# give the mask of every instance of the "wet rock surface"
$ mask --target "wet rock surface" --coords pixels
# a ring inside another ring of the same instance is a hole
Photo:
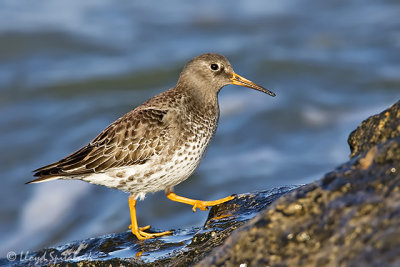
[[[348,141],[351,149],[351,159],[318,181],[298,188],[294,186],[256,193],[238,195],[234,200],[212,208],[204,227],[186,230],[176,230],[173,235],[139,242],[129,231],[75,242],[62,246],[22,255],[16,255],[12,260],[0,258],[0,265],[27,266],[44,266],[48,265],[63,266],[96,266],[100,265],[115,266],[241,266],[310,266],[400,266],[400,101],[390,108],[362,122],[358,128],[350,134]]]
[[[278,198],[297,187],[295,186],[278,188],[273,190],[239,195],[233,200],[218,206],[213,207],[210,211],[206,222],[202,228],[195,228],[187,230],[175,230],[173,235],[155,239],[151,239],[139,242],[129,231],[74,242],[58,247],[44,249],[40,251],[17,255],[12,261],[5,259],[0,259],[0,266],[6,265],[19,266],[67,266],[71,265],[88,266],[108,265],[125,266],[129,265],[152,266],[185,266],[201,260],[214,248],[222,244],[225,239],[236,229],[252,218]]]
[[[228,266],[244,264],[248,266],[400,266],[400,166],[399,101],[389,109],[364,121],[349,137],[353,158],[349,161],[326,175],[319,181],[306,185],[279,199],[254,219],[233,233],[222,246],[217,249],[195,266]]]

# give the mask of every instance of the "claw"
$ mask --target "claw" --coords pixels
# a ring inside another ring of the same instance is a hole
[[[132,234],[134,234],[139,240],[143,240],[147,239],[154,238],[167,235],[171,235],[172,233],[172,231],[168,231],[157,233],[148,233],[144,231],[150,228],[150,226],[145,226],[147,227],[142,227],[138,229],[132,229]],[[132,228],[131,225],[130,228]]]

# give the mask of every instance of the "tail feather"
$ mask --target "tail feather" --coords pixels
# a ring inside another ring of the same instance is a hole
[[[70,176],[79,175],[83,175],[89,172],[84,168],[79,168],[85,165],[80,166],[80,162],[88,155],[92,148],[88,145],[75,152],[63,159],[35,170],[33,176],[37,177],[37,178],[26,183],[26,184],[37,183],[53,180],[61,179]]]
[[[60,179],[60,177],[41,177],[27,182],[24,184],[38,183],[45,182],[47,181]]]

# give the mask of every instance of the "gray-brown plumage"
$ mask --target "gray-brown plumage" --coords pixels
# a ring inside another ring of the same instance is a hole
[[[219,114],[217,94],[222,87],[229,84],[236,84],[252,88],[274,96],[272,92],[234,73],[229,61],[221,55],[208,53],[201,55],[191,60],[184,68],[175,87],[152,98],[123,116],[109,126],[87,145],[74,153],[59,161],[36,170],[34,176],[39,177],[28,183],[57,179],[80,179],[88,182],[122,190],[130,193],[134,202],[138,197],[143,198],[146,193],[164,190],[168,193],[172,192],[174,186],[188,178],[198,165],[208,144],[216,130]],[[141,230],[135,230],[134,234],[139,237],[147,238]]]

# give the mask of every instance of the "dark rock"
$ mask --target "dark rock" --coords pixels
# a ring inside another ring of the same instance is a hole
[[[199,261],[215,247],[221,245],[231,232],[253,217],[279,197],[295,188],[295,185],[262,192],[239,195],[233,200],[218,206],[213,207],[204,226],[200,228],[185,230],[176,230],[173,235],[155,239],[151,239],[140,242],[128,231],[122,233],[112,234],[75,242],[54,248],[49,248],[29,254],[17,255],[13,262],[6,259],[0,259],[0,266],[8,265],[17,266],[45,266],[49,265],[58,266],[82,265],[87,266],[109,265],[116,266],[138,266],[185,266]]]
[[[243,266],[400,266],[400,121],[399,101],[389,109],[364,121],[350,136],[349,141],[352,148],[352,159],[335,170],[325,175],[322,180],[303,186],[280,198],[254,219],[234,232],[221,247],[214,249],[211,254],[195,266]]]
[[[393,138],[400,135],[400,101],[399,101],[393,105],[393,106],[379,114],[370,117],[361,123],[350,135],[348,139],[348,143],[350,147],[351,151],[351,157],[356,156],[368,150],[379,143],[385,142],[389,139]]]

